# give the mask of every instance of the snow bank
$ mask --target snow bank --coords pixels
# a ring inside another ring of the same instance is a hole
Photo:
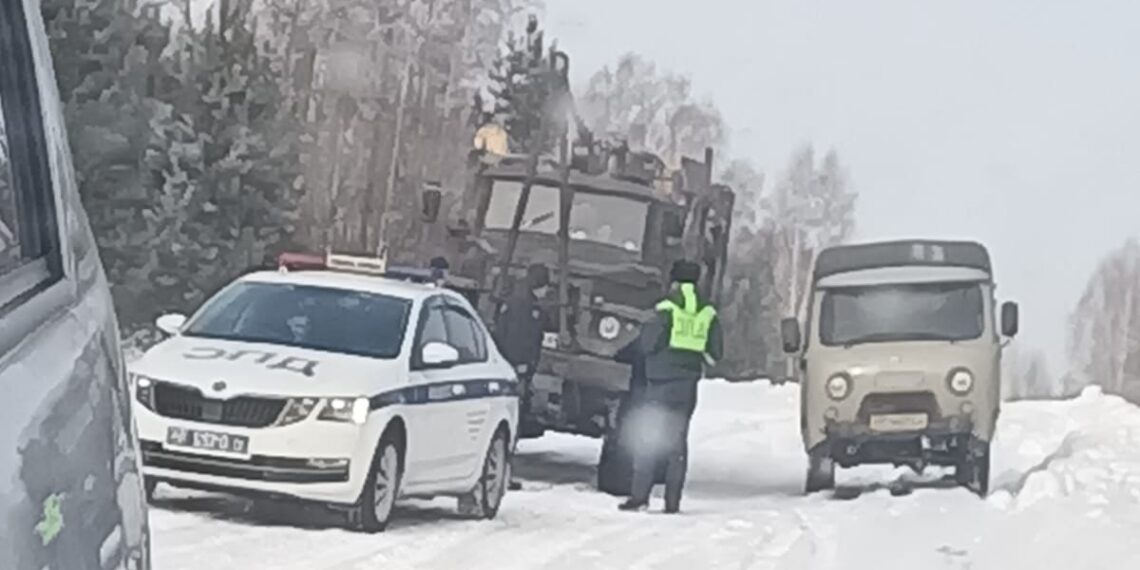
[[[806,461],[800,439],[798,385],[704,381],[690,437],[690,467],[682,517],[618,513],[615,499],[593,490],[599,441],[560,433],[521,442],[516,465],[525,490],[508,494],[496,521],[470,521],[455,517],[453,501],[407,502],[387,533],[376,537],[345,531],[307,511],[279,517],[273,509],[226,496],[160,488],[158,505],[151,511],[156,569],[199,570],[210,568],[292,569],[453,568],[506,570],[657,569],[721,568],[762,569],[956,568],[995,569],[1140,568],[1140,550],[1134,546],[1140,523],[1140,409],[1093,389],[1068,402],[1020,402],[1004,406],[993,451],[995,493],[985,502],[963,489],[920,485],[911,496],[894,497],[881,486],[894,472],[871,474],[860,498],[836,501],[825,493],[804,497],[801,492]]]
[[[1104,395],[1097,387],[1089,387],[1075,400],[1055,405],[1063,409],[1066,422],[1073,426],[1060,443],[1035,467],[1028,470],[1017,484],[1008,489],[1015,498],[1012,507],[1024,510],[1043,501],[1066,497],[1079,497],[1091,504],[1134,504],[1140,500],[1140,409],[1118,397]]]

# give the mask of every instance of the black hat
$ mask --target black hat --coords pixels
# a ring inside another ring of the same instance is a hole
[[[429,268],[434,269],[440,269],[444,270],[449,269],[449,264],[445,258],[441,256],[438,256],[431,259],[429,263]]]
[[[550,285],[550,280],[549,270],[545,265],[539,264],[532,264],[527,269],[526,281],[530,289],[535,289]]]
[[[700,280],[701,272],[701,268],[699,264],[685,260],[677,260],[672,266],[670,273],[670,277],[673,282],[688,283],[696,283]]]

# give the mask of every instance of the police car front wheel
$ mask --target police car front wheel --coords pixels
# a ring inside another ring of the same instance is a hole
[[[372,466],[357,504],[350,514],[353,526],[362,531],[371,533],[382,532],[387,526],[393,512],[402,474],[402,462],[400,449],[395,440],[386,436],[379,445]]]

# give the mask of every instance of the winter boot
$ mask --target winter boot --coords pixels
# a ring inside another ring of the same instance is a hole
[[[619,510],[625,512],[645,512],[648,508],[648,504],[631,498],[622,503],[618,507]]]

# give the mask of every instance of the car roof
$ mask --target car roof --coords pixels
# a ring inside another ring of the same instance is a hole
[[[323,270],[302,270],[289,272],[269,271],[260,271],[243,276],[238,281],[249,282],[302,285],[340,289],[392,296],[414,301],[420,301],[431,296],[441,294],[446,295],[450,298],[458,298],[446,289],[431,285],[373,275]]]

